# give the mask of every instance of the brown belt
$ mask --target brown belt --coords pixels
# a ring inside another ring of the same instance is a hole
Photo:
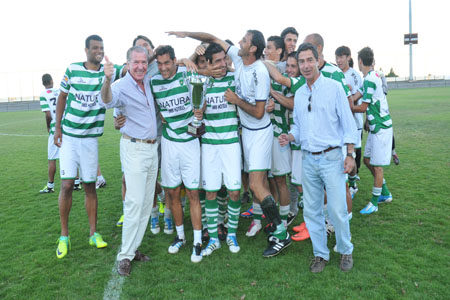
[[[335,147],[330,147],[322,151],[316,152],[311,152],[312,155],[317,155],[328,152],[335,149],[340,148],[337,146]]]
[[[147,140],[145,139],[139,139],[133,138],[125,134],[122,134],[123,138],[127,139],[134,143],[138,142],[143,143],[152,144],[156,143],[156,139],[150,139],[152,140],[148,139]]]

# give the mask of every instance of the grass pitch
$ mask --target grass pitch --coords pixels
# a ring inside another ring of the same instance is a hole
[[[394,198],[393,203],[381,205],[378,213],[368,216],[359,215],[359,210],[369,201],[373,179],[364,165],[360,172],[359,191],[353,202],[352,239],[354,246],[354,268],[349,274],[339,271],[339,255],[332,252],[329,263],[322,274],[310,274],[308,266],[313,253],[310,241],[296,242],[277,258],[265,259],[261,255],[266,246],[266,235],[262,232],[254,238],[244,236],[251,220],[240,219],[238,235],[241,251],[237,254],[230,253],[225,243],[212,256],[204,258],[200,264],[192,264],[190,260],[192,237],[190,221],[186,217],[185,222],[188,245],[176,255],[168,255],[167,248],[174,236],[146,233],[140,250],[152,257],[152,261],[144,264],[133,263],[131,277],[124,279],[120,299],[401,299],[449,299],[448,280],[450,265],[450,210],[448,185],[450,177],[450,88],[392,90],[388,96],[396,140],[396,146],[401,162],[399,166],[393,165],[385,170],[385,177]],[[113,127],[111,112],[108,110],[104,136],[99,139],[99,158],[102,171],[108,186],[98,191],[98,230],[109,244],[106,249],[98,250],[88,245],[89,228],[84,206],[84,192],[74,192],[73,203],[69,225],[72,247],[67,256],[60,260],[55,257],[56,242],[60,232],[58,207],[59,175],[56,180],[56,193],[42,196],[38,192],[47,181],[47,138],[43,113],[35,111],[0,113],[0,186],[2,190],[0,197],[0,299],[102,299],[110,279],[115,259],[121,240],[121,229],[114,226],[121,213],[121,175],[119,157],[119,134]],[[330,250],[335,242],[332,236],[329,241]],[[301,213],[293,224],[297,224],[302,220]]]

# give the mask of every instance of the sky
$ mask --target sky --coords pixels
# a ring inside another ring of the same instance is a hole
[[[0,50],[0,100],[8,98],[29,98],[39,95],[42,90],[41,75],[50,72],[57,87],[69,63],[85,61],[84,43],[87,36],[98,33],[104,40],[105,53],[113,63],[121,64],[125,62],[126,52],[135,37],[140,34],[148,36],[155,45],[168,44],[173,46],[178,58],[189,57],[199,42],[189,39],[177,39],[164,33],[171,30],[203,31],[211,33],[222,39],[231,39],[236,45],[248,29],[259,29],[267,39],[270,35],[279,35],[285,27],[294,26],[299,33],[299,44],[308,33],[320,33],[324,39],[324,56],[327,61],[335,62],[334,50],[343,44],[351,48],[354,58],[362,47],[369,46],[374,50],[377,70],[381,68],[387,74],[392,67],[396,74],[402,77],[409,77],[409,46],[403,44],[403,35],[409,32],[409,0],[380,0],[376,1],[356,0],[341,1],[323,0],[308,1],[298,0],[274,1],[233,0],[225,1],[181,1],[177,0],[161,1],[99,1],[58,1],[54,0],[26,1],[1,1],[0,36],[2,43]],[[447,58],[450,47],[450,39],[445,35],[450,2],[439,0],[412,0],[412,32],[419,34],[419,44],[413,46],[413,75],[422,77],[429,75],[450,75],[450,65]]]

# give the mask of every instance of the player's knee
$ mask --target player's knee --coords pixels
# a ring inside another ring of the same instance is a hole
[[[234,201],[239,201],[240,197],[240,191],[229,191],[229,195],[231,200]]]

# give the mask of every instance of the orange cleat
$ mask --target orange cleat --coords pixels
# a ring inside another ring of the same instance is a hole
[[[307,239],[310,238],[310,235],[307,229],[305,227],[305,229],[291,237],[292,240],[295,241],[302,241]]]
[[[292,231],[299,232],[300,232],[306,229],[306,225],[305,222],[302,222],[300,225],[296,226],[295,225],[292,229],[294,230]]]

